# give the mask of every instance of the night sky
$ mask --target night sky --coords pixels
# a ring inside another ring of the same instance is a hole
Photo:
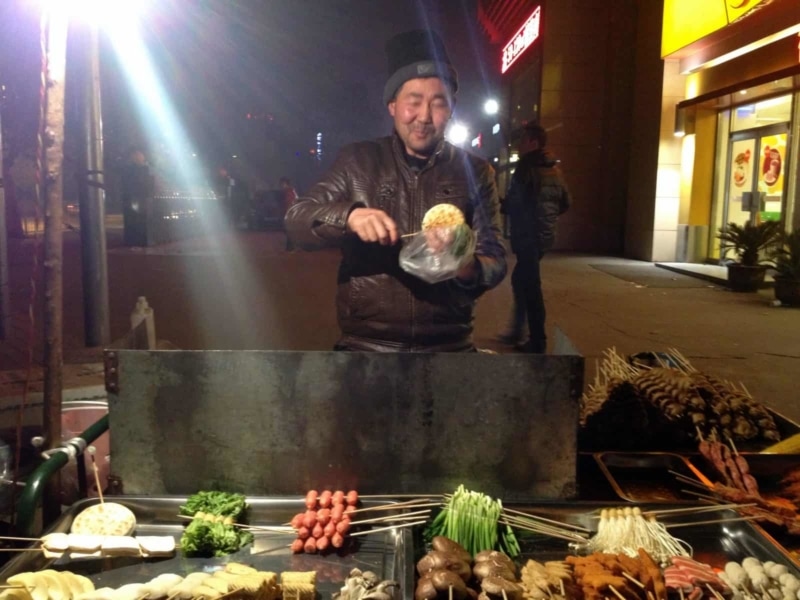
[[[301,188],[311,183],[343,143],[388,134],[392,124],[380,99],[387,75],[384,44],[393,34],[428,25],[441,33],[459,73],[461,87],[455,117],[468,122],[478,121],[483,100],[497,91],[499,48],[490,46],[477,24],[476,0],[152,0],[144,22],[145,41],[159,71],[165,89],[208,170],[225,164],[256,185],[273,185],[281,174],[291,175]],[[7,153],[26,151],[33,143],[38,72],[38,23],[33,0],[2,0],[0,8],[0,80],[8,86],[3,114]],[[168,164],[159,155],[160,140],[147,136],[132,107],[138,84],[125,79],[110,44],[103,39],[101,50],[107,170],[118,163],[132,144],[147,147],[152,163]],[[323,132],[324,161],[319,161],[309,153],[318,131]]]

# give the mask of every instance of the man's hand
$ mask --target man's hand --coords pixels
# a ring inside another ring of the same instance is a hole
[[[347,220],[347,228],[354,233],[364,242],[376,242],[382,245],[394,245],[399,239],[396,223],[383,210],[368,208],[355,208],[350,213]]]
[[[472,282],[475,278],[477,274],[477,261],[473,255],[472,259],[467,262],[456,274],[456,278],[468,282]]]

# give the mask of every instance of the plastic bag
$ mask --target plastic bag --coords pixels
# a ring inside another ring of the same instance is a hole
[[[436,283],[454,278],[462,267],[473,259],[476,245],[474,233],[466,224],[453,226],[431,227],[404,239],[404,244],[399,256],[400,265],[403,270],[429,283]]]

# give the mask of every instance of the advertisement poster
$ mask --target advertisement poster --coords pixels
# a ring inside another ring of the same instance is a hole
[[[760,141],[759,180],[759,190],[771,193],[775,192],[781,194],[783,188],[784,162],[787,139],[787,134],[783,133],[780,134],[762,137]]]
[[[787,137],[786,133],[760,137],[760,147],[758,167],[758,191],[765,192],[764,205],[760,218],[772,220],[780,219],[784,185],[785,164]]]
[[[743,192],[749,192],[754,189],[753,180],[753,162],[755,158],[755,138],[734,141],[731,147],[731,156],[730,179],[728,186],[729,203],[728,208],[728,221],[743,224],[749,220],[751,216],[749,207],[743,206]]]

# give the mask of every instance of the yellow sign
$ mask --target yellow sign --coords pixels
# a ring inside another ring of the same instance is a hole
[[[765,0],[664,0],[664,8],[662,30],[662,41],[661,56],[665,57],[698,40],[724,27],[738,19],[750,11]]]

